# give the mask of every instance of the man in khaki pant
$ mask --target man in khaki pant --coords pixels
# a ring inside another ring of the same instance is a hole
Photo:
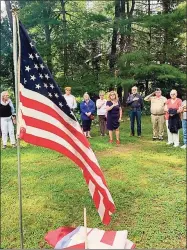
[[[150,107],[151,113],[151,119],[153,127],[153,140],[158,140],[156,139],[163,140],[164,129],[165,123],[165,119],[164,115],[165,115],[164,111],[164,107],[167,100],[166,98],[161,95],[162,93],[160,89],[158,88],[157,87],[156,91],[149,95],[144,98],[145,101],[150,101],[151,103],[151,109]]]

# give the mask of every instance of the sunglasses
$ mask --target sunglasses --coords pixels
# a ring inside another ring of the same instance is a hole
[[[177,95],[174,93],[172,94],[170,95]]]

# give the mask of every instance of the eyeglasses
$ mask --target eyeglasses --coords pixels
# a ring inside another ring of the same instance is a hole
[[[110,96],[114,96],[116,94],[110,94]]]
[[[170,95],[177,95],[175,93],[171,93]]]

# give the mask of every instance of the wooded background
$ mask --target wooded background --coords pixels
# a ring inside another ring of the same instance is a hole
[[[156,87],[162,88],[163,94],[167,96],[172,88],[177,89],[181,95],[186,84],[186,56],[185,52],[186,46],[185,34],[186,28],[186,1],[176,0],[126,0],[104,1],[75,1],[66,0],[51,1],[45,0],[34,1],[16,1],[20,7],[19,14],[20,19],[28,31],[35,44],[37,49],[47,64],[60,88],[63,90],[64,86],[72,86],[74,96],[82,96],[85,90],[93,96],[98,94],[98,91],[102,89],[107,91],[116,87],[121,100],[125,100],[132,85],[136,84],[141,92],[145,94],[149,93]],[[1,91],[8,89],[14,91],[14,85],[12,53],[12,28],[11,7],[12,1],[5,1],[6,5],[7,15],[1,19]]]

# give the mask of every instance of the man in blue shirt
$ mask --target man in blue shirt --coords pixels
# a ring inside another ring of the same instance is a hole
[[[132,94],[130,94],[126,102],[129,107],[130,105],[130,113],[131,131],[131,136],[134,136],[134,131],[135,119],[136,117],[137,127],[137,133],[138,137],[141,137],[141,112],[143,108],[143,100],[141,96],[137,93],[137,88],[138,87],[134,86],[132,88]]]

